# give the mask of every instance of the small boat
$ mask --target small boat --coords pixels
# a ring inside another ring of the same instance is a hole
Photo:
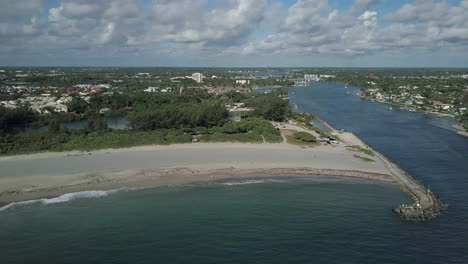
[[[393,109],[390,105],[389,109],[392,110]]]

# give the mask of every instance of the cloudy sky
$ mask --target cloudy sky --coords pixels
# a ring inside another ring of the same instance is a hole
[[[468,67],[468,0],[139,0],[0,0],[0,65],[7,66],[216,66],[312,66],[367,67]]]

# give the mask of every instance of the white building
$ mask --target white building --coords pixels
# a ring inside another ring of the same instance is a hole
[[[202,74],[197,72],[195,73],[193,73],[191,77],[192,79],[198,83],[200,83],[204,81],[202,80],[206,77]]]
[[[323,74],[319,76],[322,78],[334,78],[337,76],[333,75],[329,75]]]
[[[236,80],[236,84],[242,84],[240,85],[250,84],[250,80],[242,79],[238,80]]]
[[[159,87],[149,87],[143,91],[148,92],[153,92],[151,93],[158,92],[159,91]]]
[[[305,80],[308,81],[319,81],[320,79],[318,74],[305,74],[304,77]]]

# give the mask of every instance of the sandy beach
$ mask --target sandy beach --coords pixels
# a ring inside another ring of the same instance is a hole
[[[334,145],[324,145],[311,148],[305,148],[285,143],[271,144],[209,143],[199,143],[162,146],[151,146],[82,152],[45,153],[4,157],[0,158],[0,204],[4,205],[12,202],[59,196],[66,193],[95,190],[106,190],[122,188],[155,187],[171,185],[180,185],[201,182],[210,182],[240,179],[287,177],[310,177],[319,176],[342,177],[390,182],[396,181],[382,160],[376,158],[374,162],[364,162],[352,156],[358,153],[346,149],[346,145],[362,145],[360,140],[350,133],[344,133],[339,135],[345,143]]]

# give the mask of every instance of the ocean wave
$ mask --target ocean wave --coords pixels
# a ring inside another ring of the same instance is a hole
[[[284,180],[278,180],[266,179],[262,179],[260,180],[251,180],[237,181],[233,181],[218,183],[221,185],[225,185],[229,186],[238,185],[252,184],[267,183],[275,182],[280,183],[287,182]]]
[[[44,198],[35,200],[31,200],[16,202],[14,202],[0,208],[0,212],[18,207],[39,203],[40,204],[46,205],[50,204],[63,203],[71,201],[78,199],[95,198],[99,198],[104,197],[117,192],[134,190],[130,189],[124,188],[126,189],[117,189],[105,191],[86,191],[71,193],[63,194],[63,195],[51,198]]]

